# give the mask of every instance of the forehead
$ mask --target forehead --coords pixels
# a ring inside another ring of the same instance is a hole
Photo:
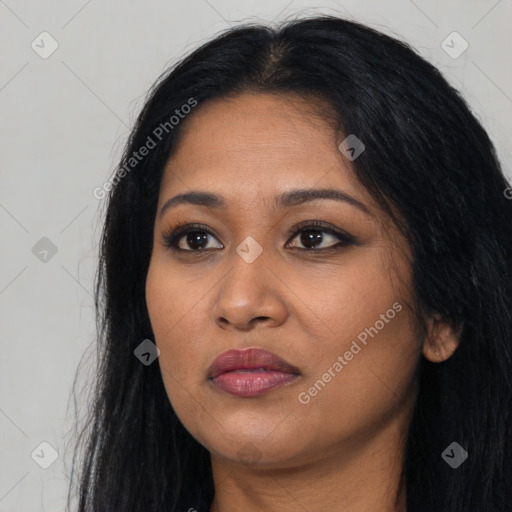
[[[160,191],[166,195],[185,192],[190,189],[207,190],[224,196],[228,199],[249,201],[253,204],[264,202],[271,204],[275,196],[292,188],[320,188],[335,187],[367,203],[373,202],[369,195],[356,178],[347,159],[343,157],[337,147],[344,137],[334,129],[335,121],[334,115],[328,104],[302,97],[267,94],[243,94],[238,96],[210,101],[198,108],[183,125],[184,131],[166,166]]]

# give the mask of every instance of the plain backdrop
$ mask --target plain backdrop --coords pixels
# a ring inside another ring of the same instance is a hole
[[[64,511],[70,468],[70,433],[74,420],[71,393],[77,367],[87,348],[95,344],[93,285],[104,203],[93,196],[93,190],[110,178],[148,88],[167,67],[224,29],[248,21],[278,21],[320,13],[335,14],[354,19],[411,43],[424,57],[438,67],[462,93],[491,136],[505,170],[510,177],[512,131],[511,0],[419,0],[269,1],[208,0],[132,2],[90,0],[44,1],[0,0],[1,67],[0,72],[0,124],[2,144],[0,154],[0,222],[2,237],[0,277],[0,512]],[[442,47],[447,37],[450,45],[469,45],[456,59]],[[86,371],[81,384],[91,380]],[[80,395],[77,406],[84,407]]]

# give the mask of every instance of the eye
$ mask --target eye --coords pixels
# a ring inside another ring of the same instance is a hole
[[[188,224],[186,225],[178,226],[174,231],[168,234],[164,235],[165,245],[169,248],[174,250],[190,252],[196,252],[203,251],[209,248],[204,245],[206,245],[208,237],[213,237],[209,230],[204,226],[200,224]],[[192,247],[192,250],[182,246]],[[222,248],[222,245],[215,248]]]
[[[323,252],[331,250],[336,250],[343,247],[354,244],[356,240],[353,236],[341,230],[321,221],[308,221],[291,230],[291,234],[294,235],[292,240],[298,237],[300,242],[306,248],[296,247],[297,250],[308,252]],[[322,248],[315,247],[322,244],[326,241],[322,233],[326,233],[335,243]],[[289,242],[286,246],[289,247]]]
[[[300,235],[300,242],[306,247],[291,247],[293,249],[306,252],[323,252],[331,250],[335,250],[356,243],[356,239],[351,235],[329,224],[318,221],[308,221],[298,226],[296,226],[288,233],[293,237],[291,241],[286,244],[286,247],[290,247],[290,242]],[[178,227],[169,234],[164,235],[165,246],[176,251],[196,253],[203,252],[209,249],[223,249],[222,244],[212,247],[208,247],[208,238],[216,238],[205,225],[198,224],[187,224]],[[337,243],[332,244],[327,247],[319,248],[315,247],[322,244],[326,241],[322,233],[326,234]]]

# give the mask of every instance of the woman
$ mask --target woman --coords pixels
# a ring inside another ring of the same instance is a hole
[[[275,30],[257,25],[232,29],[192,53],[156,83],[143,109],[110,187],[96,290],[101,358],[89,427],[80,437],[86,452],[80,476],[79,511],[312,511],[503,512],[511,509],[510,478],[512,283],[512,201],[490,139],[461,97],[436,70],[405,44],[354,22],[327,16],[289,22]]]

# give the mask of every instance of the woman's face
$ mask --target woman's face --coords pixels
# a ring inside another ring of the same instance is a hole
[[[351,171],[349,159],[337,148],[341,140],[330,126],[315,115],[311,104],[297,98],[260,94],[245,95],[209,102],[196,110],[167,166],[161,186],[154,233],[154,244],[146,285],[147,304],[165,387],[171,404],[186,429],[211,452],[212,458],[229,464],[256,463],[268,468],[289,467],[328,457],[354,453],[372,436],[390,440],[404,434],[416,395],[414,373],[421,351],[420,333],[407,304],[412,304],[410,251],[403,237],[388,221]],[[260,347],[291,364],[284,373],[274,370],[268,359],[228,359],[237,369],[212,380],[210,370],[217,357],[225,351]],[[184,201],[160,210],[169,199],[196,191],[221,196],[225,206],[195,204]],[[292,196],[292,200],[276,202],[281,195],[296,190],[333,189],[349,200]],[[175,248],[166,245],[165,236],[181,224],[201,224],[174,240]]]

